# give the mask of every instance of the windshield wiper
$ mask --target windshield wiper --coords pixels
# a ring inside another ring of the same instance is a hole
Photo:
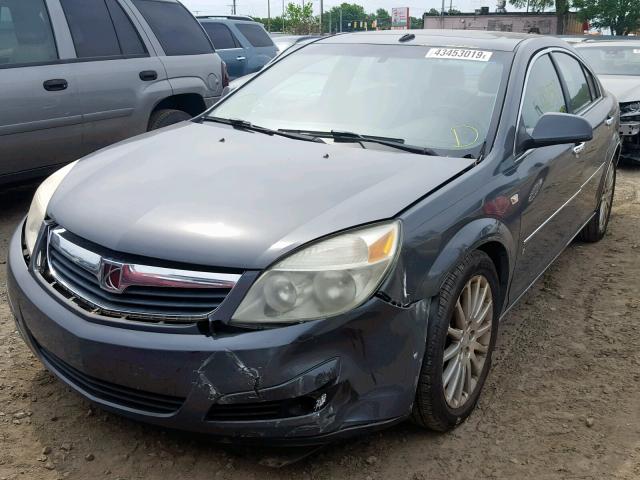
[[[327,132],[302,130],[281,129],[278,131],[289,133],[310,135],[316,137],[332,138],[336,143],[345,142],[351,142],[360,143],[365,148],[364,143],[373,143],[386,146],[407,152],[431,156],[438,156],[438,153],[429,148],[405,144],[403,139],[365,135],[352,132],[332,130]]]
[[[316,136],[309,135],[301,133],[269,129],[270,128],[255,125],[247,121],[239,119],[230,119],[218,117],[206,116],[201,118],[202,121],[205,121],[229,125],[237,129],[262,133],[269,135],[276,135],[297,140],[308,141],[319,143],[326,143]]]

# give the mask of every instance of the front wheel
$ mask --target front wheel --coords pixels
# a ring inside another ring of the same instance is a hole
[[[417,389],[412,416],[413,421],[421,426],[438,431],[449,431],[470,415],[476,404],[489,370],[497,333],[500,299],[498,278],[494,264],[487,254],[481,251],[474,251],[465,258],[447,277],[440,291],[428,322],[427,344]]]
[[[612,205],[615,191],[616,177],[616,164],[612,161],[608,166],[601,192],[597,210],[595,214],[580,233],[578,238],[583,241],[592,243],[601,240],[606,233],[611,214]]]

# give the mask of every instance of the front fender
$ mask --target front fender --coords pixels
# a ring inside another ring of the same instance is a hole
[[[409,244],[401,254],[396,267],[381,289],[382,296],[402,305],[408,305],[420,300],[436,296],[448,273],[470,252],[490,242],[498,242],[506,252],[508,263],[505,273],[508,273],[506,279],[500,279],[506,292],[515,262],[517,246],[511,231],[504,223],[495,218],[483,217],[471,221],[451,235],[442,235],[438,238],[428,238],[417,244]]]

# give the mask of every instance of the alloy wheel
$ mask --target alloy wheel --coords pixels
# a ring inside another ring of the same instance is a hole
[[[613,164],[609,166],[602,191],[599,213],[599,231],[603,233],[606,228],[612,205],[614,190],[615,168]]]
[[[442,383],[446,401],[449,407],[457,409],[465,405],[476,389],[488,355],[492,332],[493,312],[493,297],[491,287],[487,279],[481,275],[476,275],[467,281],[457,300],[448,330],[443,359],[443,372]]]

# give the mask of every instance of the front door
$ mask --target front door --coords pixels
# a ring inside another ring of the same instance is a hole
[[[579,217],[576,200],[581,184],[581,173],[573,143],[533,149],[527,152],[517,152],[513,167],[506,175],[518,175],[521,186],[519,196],[522,207],[519,249],[510,295],[512,300],[518,297],[537,277],[562,250],[575,232]],[[523,99],[521,116],[518,128],[519,136],[532,132],[538,120],[546,112],[568,112],[560,79],[549,55],[543,55],[531,66]]]

